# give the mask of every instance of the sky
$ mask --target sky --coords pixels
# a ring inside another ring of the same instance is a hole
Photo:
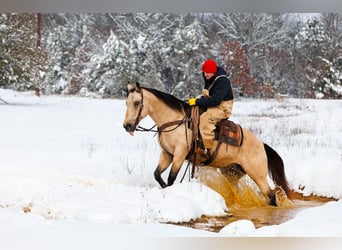
[[[162,190],[153,178],[153,172],[157,164],[160,149],[153,134],[136,132],[133,138],[122,127],[125,109],[125,100],[83,98],[68,96],[36,96],[31,91],[22,93],[0,89],[0,97],[9,104],[0,103],[0,240],[5,249],[19,249],[23,246],[29,249],[67,249],[101,247],[127,243],[127,238],[196,237],[337,237],[342,237],[342,202],[338,200],[329,202],[319,206],[303,209],[290,220],[280,224],[256,228],[251,220],[238,220],[224,227],[218,233],[169,224],[165,222],[183,222],[203,216],[224,216],[230,211],[222,196],[196,179],[180,181],[181,173],[173,186]],[[284,160],[286,174],[291,188],[306,195],[313,194],[341,199],[342,195],[342,126],[342,100],[286,99],[279,100],[238,99],[235,103],[231,119],[254,131],[258,138],[275,148]],[[141,124],[148,127],[154,124],[148,117]],[[129,243],[136,249],[140,240]],[[68,236],[68,245],[64,240]]]

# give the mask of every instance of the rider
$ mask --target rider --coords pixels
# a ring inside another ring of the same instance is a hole
[[[204,108],[205,112],[200,116],[200,123],[199,127],[205,149],[206,152],[210,152],[214,139],[215,135],[214,136],[215,124],[220,120],[229,118],[231,114],[234,101],[233,93],[230,81],[225,70],[221,67],[218,67],[215,61],[211,59],[207,59],[202,65],[202,72],[204,79],[205,85],[200,98],[190,98],[188,102],[190,106],[198,105],[199,107]]]

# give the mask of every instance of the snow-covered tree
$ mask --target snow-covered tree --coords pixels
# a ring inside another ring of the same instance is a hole
[[[227,41],[223,48],[224,54],[224,58],[226,62],[226,70],[229,74],[232,85],[238,92],[237,94],[245,96],[255,96],[262,93],[258,92],[258,87],[256,84],[255,78],[252,77],[250,73],[250,67],[247,58],[244,51],[241,46],[241,44],[237,41]]]
[[[309,95],[312,97],[321,98],[327,98],[331,97],[336,98],[341,97],[341,69],[340,60],[337,58],[339,54],[338,51],[341,47],[336,47],[336,43],[332,40],[332,33],[327,31],[321,20],[315,18],[309,20],[298,35],[296,36],[297,48],[305,59],[307,63],[306,72],[307,83],[309,91]]]
[[[49,71],[45,79],[44,84],[45,91],[48,93],[68,93],[68,88],[70,84],[71,74],[71,67],[76,51],[77,47],[79,47],[82,36],[82,26],[80,20],[80,15],[62,14],[57,16],[62,20],[59,25],[53,27],[49,32],[48,36],[46,40],[46,46],[49,53]]]
[[[197,96],[203,86],[200,68],[207,54],[208,46],[207,44],[208,38],[204,29],[196,17],[195,17],[191,23],[183,27],[181,26],[176,29],[172,37],[174,52],[175,55],[172,61],[174,62],[174,68],[173,72],[176,86],[169,86],[170,90],[173,89],[173,93],[180,98],[187,98],[190,96]]]
[[[47,48],[49,52],[49,72],[45,81],[45,89],[47,93],[62,93],[66,90],[68,86],[70,65],[72,61],[75,52],[75,48],[72,37],[74,34],[67,27],[63,26],[58,26],[50,33],[47,42]]]
[[[118,94],[124,87],[126,82],[120,80],[126,77],[129,70],[125,67],[127,60],[129,57],[129,48],[127,44],[121,40],[111,31],[110,35],[107,40],[102,47],[102,52],[91,59],[90,64],[91,66],[89,70],[89,79],[87,85],[87,91],[97,92],[103,96],[114,96]]]
[[[126,84],[127,80],[133,81],[139,81],[143,84],[169,92],[171,92],[181,97],[190,93],[198,93],[199,86],[198,81],[200,78],[200,66],[204,59],[204,55],[203,50],[208,39],[205,35],[203,27],[194,15],[186,14],[188,15],[165,14],[157,13],[151,14],[140,13],[136,14],[109,14],[114,23],[113,29],[107,41],[105,46],[111,48],[108,53],[105,51],[96,57],[98,62],[94,64],[92,72],[100,71],[104,68],[103,61],[105,57],[109,57],[116,69],[113,71],[106,71],[107,76],[111,75],[111,79],[115,79],[115,89],[120,95],[122,87]],[[115,36],[116,41],[119,41],[117,46],[109,42]],[[99,80],[99,77],[92,77],[91,83]],[[113,57],[110,53],[120,53]]]
[[[90,14],[80,14],[77,27],[79,27],[79,38],[80,38],[78,46],[75,49],[75,53],[70,64],[68,86],[66,92],[70,94],[74,94],[79,93],[80,90],[86,86],[88,79],[90,63],[92,56],[100,52],[98,42],[99,38],[97,37],[98,31],[95,27],[95,22],[94,17]]]
[[[99,13],[91,14],[42,14],[42,45],[40,49],[35,48],[36,42],[36,20],[34,14],[0,14],[0,86],[21,89],[31,89],[39,85],[40,79],[45,75],[43,87],[50,93],[79,94],[85,95],[92,94],[108,97],[120,96],[124,94],[127,81],[138,81],[143,85],[171,93],[180,98],[185,98],[198,95],[203,85],[203,81],[200,68],[205,59],[212,58],[232,73],[232,83],[234,87],[245,85],[251,87],[250,83],[254,81],[256,96],[267,96],[274,91],[299,96],[315,96],[339,98],[341,77],[341,26],[341,14],[330,13],[318,15],[316,21],[310,20],[306,25],[301,19],[306,15],[294,14],[239,13],[220,14],[198,13],[177,14],[173,13]]]
[[[286,55],[285,48],[290,52],[289,45],[289,37],[283,20],[281,14],[253,13],[231,13],[229,14],[218,14],[215,22],[219,29],[219,34],[230,41],[239,42],[244,50],[250,66],[250,72],[256,80],[259,85],[271,85],[277,87],[277,80],[279,81],[280,75],[282,74],[280,66],[286,64],[284,55]],[[282,53],[278,52],[283,50],[281,58],[277,56]],[[223,51],[223,54],[227,54],[227,51]]]
[[[44,52],[40,48],[36,48],[36,18],[34,14],[0,14],[0,87],[13,88],[19,90],[27,90],[36,88],[40,83],[46,61],[45,62]]]
[[[316,77],[314,80],[314,93],[316,98],[342,98],[342,61],[340,58],[340,62],[336,63],[331,62],[325,59],[322,59],[322,63],[323,67],[316,71]]]
[[[323,56],[329,54],[330,42],[330,37],[324,28],[322,24],[318,19],[314,18],[315,19],[310,19],[296,37],[297,44],[296,45],[302,52],[303,56],[311,60],[318,56]]]
[[[44,26],[43,26],[46,38],[44,41],[49,53],[49,70],[44,82],[44,87],[47,93],[52,93],[75,94],[87,85],[90,65],[90,59],[101,51],[102,34],[100,31],[104,27],[97,23],[100,18],[99,14],[92,14],[82,13],[80,14],[47,14],[43,15]]]

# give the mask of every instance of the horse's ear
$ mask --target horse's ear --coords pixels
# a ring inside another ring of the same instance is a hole
[[[127,85],[127,87],[128,93],[132,92],[134,90],[134,86],[130,84],[132,83],[128,82]]]
[[[140,82],[136,82],[136,88],[137,92],[140,92],[141,88],[140,84],[138,83]]]

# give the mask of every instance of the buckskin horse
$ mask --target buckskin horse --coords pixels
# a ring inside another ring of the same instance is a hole
[[[126,112],[123,125],[126,131],[133,135],[141,120],[148,116],[154,121],[157,127],[159,143],[161,147],[161,151],[158,165],[154,172],[154,176],[157,182],[164,188],[173,184],[179,171],[191,150],[192,133],[191,129],[188,125],[188,117],[190,106],[184,101],[180,100],[174,96],[151,88],[142,87],[137,82],[135,87],[130,84],[127,85],[128,95],[126,101]],[[255,182],[267,200],[270,205],[277,206],[277,200],[275,192],[269,185],[267,179],[268,173],[276,185],[282,188],[288,197],[290,197],[290,190],[285,175],[283,161],[276,151],[266,144],[257,139],[255,135],[248,129],[242,127],[243,137],[243,142],[241,146],[237,146],[227,145],[227,147],[220,147],[215,158],[209,165],[211,167],[222,168],[226,168],[230,166],[239,166],[242,170],[241,178],[245,173]],[[166,184],[161,175],[171,164],[171,168]]]

